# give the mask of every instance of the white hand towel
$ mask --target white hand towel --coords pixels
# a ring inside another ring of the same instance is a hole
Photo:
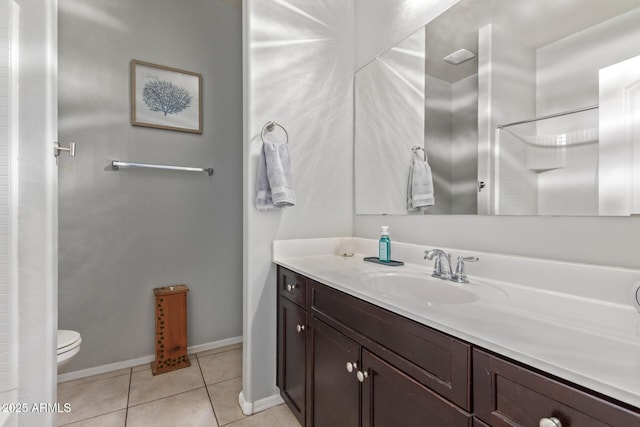
[[[258,168],[256,188],[256,208],[259,210],[267,210],[277,207],[294,206],[296,202],[296,197],[294,189],[293,173],[287,144],[265,142],[263,144],[258,164]]]
[[[420,158],[418,153],[414,152],[412,156],[409,175],[407,193],[407,201],[408,199],[407,209],[413,211],[435,205],[433,182],[431,169],[427,161]]]

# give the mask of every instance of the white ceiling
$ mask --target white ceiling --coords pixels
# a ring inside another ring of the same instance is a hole
[[[634,9],[640,7],[640,0],[463,0],[427,25],[427,74],[453,83],[477,71],[477,59],[455,66],[445,63],[442,58],[454,51],[465,48],[477,54],[478,46],[478,29],[490,23],[494,24],[517,38],[524,44],[534,48],[538,48]]]

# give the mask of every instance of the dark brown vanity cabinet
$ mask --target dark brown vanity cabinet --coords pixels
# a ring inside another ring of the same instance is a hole
[[[278,269],[278,282],[279,288],[277,305],[278,309],[277,334],[278,339],[277,348],[278,357],[277,374],[277,385],[281,391],[281,395],[301,423],[304,424],[306,405],[306,342],[307,316],[304,307],[298,304],[305,301],[304,295],[306,279],[289,271]]]
[[[308,401],[306,426],[323,427],[358,427],[360,423],[360,387],[356,376],[359,368],[360,352],[360,346],[355,342],[320,320],[310,316],[308,338],[309,342],[310,356],[307,361],[308,365]],[[347,368],[347,363],[351,363],[351,373]]]
[[[279,267],[278,272],[278,383],[282,396],[303,425],[310,427],[408,426],[435,427],[471,427],[472,419],[469,413],[448,399],[454,398],[466,406],[470,406],[469,387],[470,347],[458,341],[395,314]],[[296,282],[306,295],[306,311],[292,302],[288,284]],[[305,354],[300,354],[301,346],[298,339],[303,334],[306,340]],[[298,325],[303,311],[306,316],[306,325]],[[299,386],[306,383],[305,395],[300,397]],[[306,365],[306,375],[301,374],[300,363]]]
[[[474,348],[473,356],[474,370],[473,386],[474,390],[474,408],[475,416],[493,427],[532,426],[544,425],[541,420],[554,418],[563,427],[597,427],[612,426],[623,427],[640,426],[640,415],[637,411],[629,410],[560,382],[522,366],[512,363],[483,351]]]
[[[278,384],[283,398],[305,427],[412,427],[536,427],[557,421],[564,427],[640,427],[640,414],[638,409],[619,404],[490,353],[406,318],[278,266]]]
[[[470,416],[410,377],[396,367],[379,357],[316,317],[311,317],[309,323],[309,335],[311,354],[308,371],[310,404],[307,413],[307,426],[319,427],[398,426],[427,426],[439,427],[460,426],[469,427]]]
[[[471,416],[435,393],[394,366],[363,348],[362,353],[362,365],[367,375],[362,384],[362,425],[367,427],[380,426],[434,427],[471,427]]]

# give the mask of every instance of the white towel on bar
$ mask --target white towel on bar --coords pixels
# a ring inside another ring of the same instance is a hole
[[[294,189],[293,174],[289,152],[287,144],[264,142],[261,151],[258,166],[256,189],[256,208],[259,210],[269,210],[275,207],[280,208],[288,206],[294,206],[296,202],[296,197]]]
[[[431,169],[427,161],[422,159],[415,150],[412,155],[408,182],[407,197],[407,210],[412,211],[418,210],[435,205],[433,181]]]

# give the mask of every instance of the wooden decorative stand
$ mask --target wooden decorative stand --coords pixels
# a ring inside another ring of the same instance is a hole
[[[153,289],[156,299],[156,360],[151,363],[152,374],[156,375],[191,366],[187,351],[187,293],[190,289],[185,285],[174,285]]]

